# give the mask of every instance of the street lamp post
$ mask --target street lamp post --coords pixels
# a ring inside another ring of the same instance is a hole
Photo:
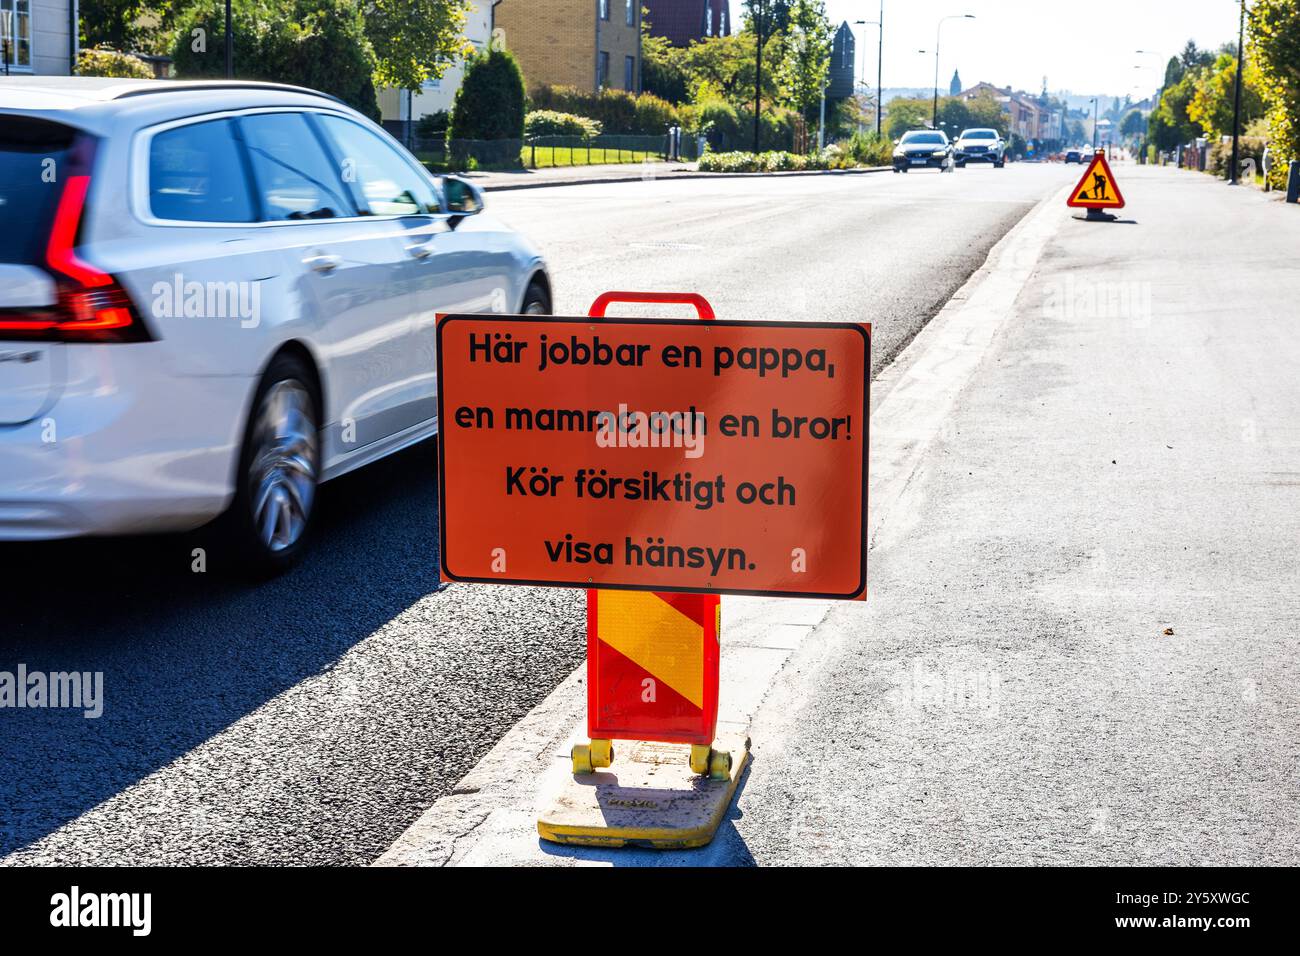
[[[856,21],[856,25],[877,25],[879,29],[878,50],[878,77],[876,97],[877,101],[876,120],[876,133],[880,133],[882,115],[881,110],[882,105],[881,88],[881,66],[880,57],[883,51],[883,0],[881,0],[881,20],[875,21],[868,21],[862,20]],[[866,88],[866,49],[864,41],[861,76],[861,85]],[[861,133],[861,121],[858,129]]]
[[[1244,51],[1243,47],[1244,35],[1245,0],[1241,0],[1240,4],[1239,27],[1239,39],[1237,55],[1237,65],[1235,81],[1233,123],[1233,133],[1231,163],[1231,176],[1230,181],[1232,185],[1238,185],[1240,160],[1239,141],[1241,102]]]
[[[761,93],[762,79],[762,58],[764,38],[764,27],[767,11],[767,0],[754,0],[752,7],[752,14],[756,37],[756,67],[754,125],[753,132],[753,153],[759,153],[760,137]]]
[[[937,110],[940,52],[940,41],[941,29],[943,22],[953,19],[975,19],[974,14],[965,14],[961,15],[952,15],[940,18],[936,28],[936,41],[934,87],[932,124],[932,128],[938,128],[937,117]]]
[[[225,74],[227,79],[233,79],[234,75],[233,66],[232,8],[232,0],[225,0]]]

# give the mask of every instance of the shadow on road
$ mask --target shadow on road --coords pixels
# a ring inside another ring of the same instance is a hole
[[[88,720],[79,709],[0,709],[0,855],[26,846],[180,756],[287,689],[329,665],[387,621],[437,587],[435,443],[426,443],[323,487],[315,539],[304,563],[287,575],[256,587],[220,572],[220,545],[208,529],[180,536],[0,545],[5,587],[0,602],[0,670],[103,672],[103,716]],[[192,550],[208,547],[208,573],[192,572]]]

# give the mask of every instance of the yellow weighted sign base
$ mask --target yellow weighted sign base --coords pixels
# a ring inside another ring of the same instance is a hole
[[[749,757],[750,740],[744,736],[719,737],[712,750],[719,757],[730,752],[730,767],[720,758],[710,768],[720,772],[702,775],[691,770],[691,747],[657,742],[620,741],[616,760],[610,768],[571,776],[538,820],[538,832],[543,839],[560,844],[600,847],[634,846],[658,849],[681,849],[705,846],[712,840],[735,793]]]

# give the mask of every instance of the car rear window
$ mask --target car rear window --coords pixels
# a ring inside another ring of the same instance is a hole
[[[33,118],[5,115],[0,120],[0,262],[34,264],[41,262],[64,176],[68,173],[69,158],[78,131],[63,124]]]
[[[154,217],[166,220],[227,223],[249,222],[254,219],[253,206],[240,155],[229,120],[213,120],[176,127],[155,134],[150,145],[149,178],[150,207]]]
[[[264,218],[270,220],[323,219],[352,216],[354,211],[342,179],[343,173],[327,153],[301,113],[278,112],[242,117],[240,126],[258,185]]]

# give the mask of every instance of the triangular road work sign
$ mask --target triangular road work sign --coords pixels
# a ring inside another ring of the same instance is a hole
[[[1071,193],[1067,203],[1069,207],[1094,209],[1119,208],[1124,206],[1125,202],[1103,152],[1099,150],[1094,157],[1078,184]]]

